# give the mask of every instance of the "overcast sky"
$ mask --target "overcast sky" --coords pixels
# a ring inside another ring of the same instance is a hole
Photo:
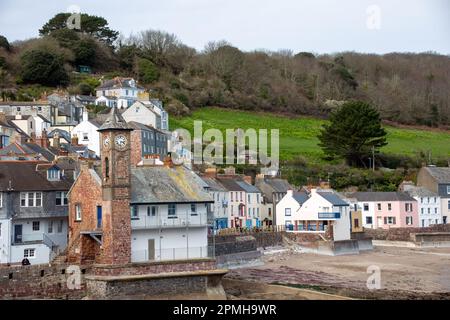
[[[330,53],[342,51],[351,51],[377,53],[395,52],[413,52],[434,51],[445,54],[450,54],[450,1],[444,0],[248,0],[108,0],[0,0],[0,33],[7,37],[9,41],[20,40],[38,36],[38,29],[56,13],[65,12],[72,6],[80,7],[81,12],[103,16],[108,20],[111,28],[119,31],[125,35],[147,29],[159,29],[174,33],[187,45],[201,50],[208,41],[225,39],[241,49],[246,51],[263,48],[273,50],[289,48],[296,52],[301,51],[309,51],[317,53]]]

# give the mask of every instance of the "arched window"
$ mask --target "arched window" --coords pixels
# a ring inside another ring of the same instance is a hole
[[[108,178],[109,178],[109,160],[107,156],[105,159],[105,177]]]

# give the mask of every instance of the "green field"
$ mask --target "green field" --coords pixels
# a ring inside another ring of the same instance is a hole
[[[209,107],[196,110],[189,116],[181,118],[171,118],[170,129],[183,128],[193,132],[193,120],[203,120],[203,129],[215,128],[220,130],[241,128],[246,129],[250,128],[259,129],[280,129],[280,159],[285,160],[292,159],[298,156],[303,156],[309,160],[320,161],[322,154],[321,149],[317,146],[318,142],[317,135],[324,120],[305,117],[288,117],[265,113],[257,113]],[[419,152],[427,152],[431,151],[433,158],[441,158],[450,157],[450,132],[432,131],[386,127],[388,134],[388,145],[381,150],[386,153],[414,156]]]

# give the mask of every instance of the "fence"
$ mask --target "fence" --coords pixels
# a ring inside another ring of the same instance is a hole
[[[166,261],[185,260],[190,259],[211,258],[215,258],[215,248],[212,246],[203,246],[199,247],[193,247],[171,248],[157,249],[153,252],[149,252],[149,250],[140,250],[132,251],[132,262],[159,261]]]
[[[137,218],[132,218],[131,223],[131,227],[134,229],[157,228],[164,227],[177,227],[200,226],[205,226],[208,224],[207,215],[206,213],[200,213],[196,215],[185,215],[173,217],[165,216],[166,217],[156,216],[140,216]]]

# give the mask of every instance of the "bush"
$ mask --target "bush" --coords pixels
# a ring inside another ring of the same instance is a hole
[[[154,82],[158,80],[160,76],[159,72],[156,66],[150,60],[144,59],[140,59],[138,62],[138,67],[137,65],[138,72],[138,76],[140,81],[145,84],[149,84]]]
[[[22,69],[20,74],[21,80],[25,83],[32,83],[51,86],[67,85],[69,81],[68,75],[64,67],[64,60],[59,56],[50,52],[38,49],[34,49],[26,52],[21,56]]]

